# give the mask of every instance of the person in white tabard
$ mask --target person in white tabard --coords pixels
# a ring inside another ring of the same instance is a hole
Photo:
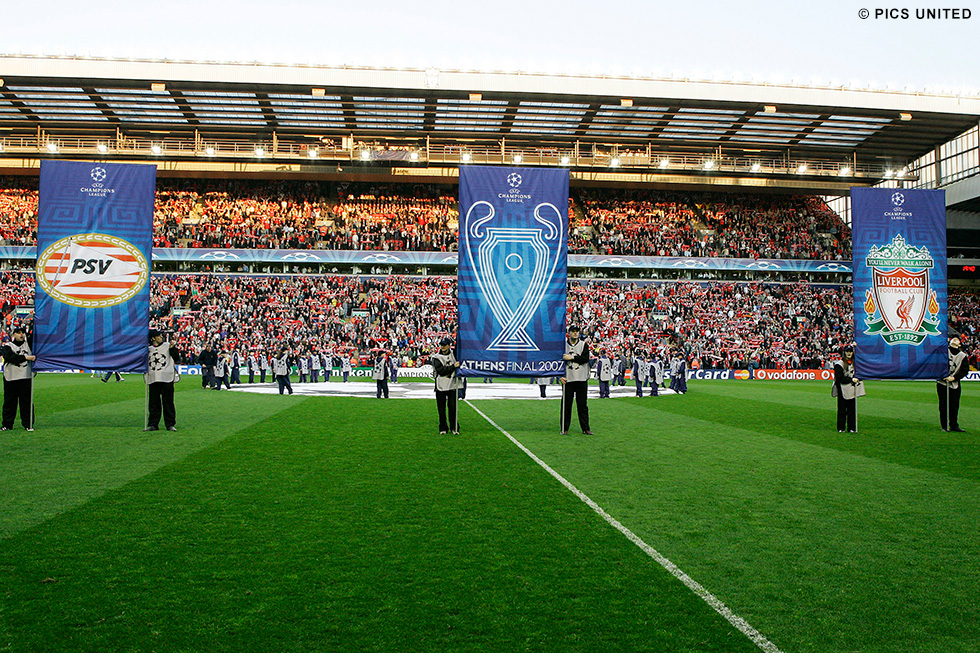
[[[602,351],[597,364],[597,377],[599,381],[599,398],[610,398],[610,384],[614,377],[614,372],[612,368],[613,363],[611,358],[606,351]]]
[[[12,430],[19,406],[21,422],[27,431],[33,431],[33,413],[31,403],[32,380],[33,376],[32,363],[35,358],[28,343],[25,328],[19,327],[12,332],[12,340],[2,344],[4,399],[2,409],[2,424],[0,430],[7,431]]]
[[[162,333],[153,329],[149,333],[149,370],[144,376],[149,391],[148,421],[143,431],[158,431],[162,414],[166,430],[176,432],[176,414],[174,400],[174,385],[179,379],[176,366],[179,361],[179,355],[176,349],[166,342]]]
[[[457,375],[460,364],[456,359],[451,349],[452,339],[447,337],[440,340],[440,350],[430,357],[434,369],[435,389],[439,419],[439,434],[445,434],[450,431],[454,434],[459,434],[459,429],[457,407],[457,390],[462,387],[462,381]],[[448,422],[447,419],[447,405],[448,407]]]
[[[865,395],[863,382],[855,377],[854,350],[853,345],[844,345],[841,350],[841,360],[834,363],[834,383],[832,387],[831,396],[837,398],[837,430],[842,433],[846,430],[852,433],[857,433],[856,416],[856,398]]]
[[[958,414],[961,390],[961,381],[969,373],[969,363],[968,356],[961,349],[961,339],[955,336],[950,339],[948,359],[949,363],[948,374],[937,382],[941,428],[945,431],[958,432],[965,432],[958,423]]]
[[[563,358],[565,362],[565,376],[560,380],[563,384],[562,409],[562,435],[567,434],[571,421],[571,405],[574,398],[582,433],[592,435],[590,428],[587,402],[588,382],[590,375],[590,356],[588,344],[579,338],[580,331],[578,325],[572,325],[568,331],[568,337]]]

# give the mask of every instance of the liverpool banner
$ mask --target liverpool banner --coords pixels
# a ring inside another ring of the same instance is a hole
[[[523,168],[496,168],[463,166],[460,170],[460,202],[458,289],[458,342],[462,376],[556,376],[563,372],[567,286],[568,191],[569,175],[568,170],[543,170]]]
[[[75,368],[143,372],[147,370],[149,313],[149,286],[156,166],[52,161],[41,163],[39,200],[34,333],[35,371]]]
[[[919,190],[852,188],[853,244],[853,285],[856,375],[860,378],[879,378],[936,379],[946,375],[948,368],[947,341],[947,287],[945,198],[942,190]]]

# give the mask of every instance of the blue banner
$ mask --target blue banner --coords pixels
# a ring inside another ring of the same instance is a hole
[[[554,376],[563,373],[567,287],[568,195],[569,173],[564,170],[464,166],[460,170],[460,205],[458,291],[458,340],[461,374],[467,376]]]
[[[41,165],[39,201],[34,333],[35,371],[69,368],[146,372],[148,362],[149,286],[156,166],[44,160]]]
[[[900,379],[937,379],[946,375],[948,369],[947,322],[946,216],[944,190],[927,190],[852,188],[853,244],[853,284],[856,376],[860,378]]]

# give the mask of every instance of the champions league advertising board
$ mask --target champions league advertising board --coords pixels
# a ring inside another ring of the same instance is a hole
[[[460,209],[458,287],[458,355],[463,376],[556,376],[562,374],[566,327],[568,211],[569,174],[567,170],[551,170],[465,166],[460,169]]]
[[[156,166],[43,160],[41,165],[39,201],[34,335],[35,371],[75,368],[140,372],[147,370],[149,313],[149,286]]]
[[[938,379],[948,372],[947,323],[946,217],[944,190],[927,190],[852,188],[853,239],[853,286],[856,376],[860,378],[883,379]]]

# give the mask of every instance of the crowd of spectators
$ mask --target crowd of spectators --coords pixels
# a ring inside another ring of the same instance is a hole
[[[337,275],[313,276],[173,275],[151,277],[151,326],[174,333],[174,343],[193,360],[207,344],[244,353],[257,349],[272,352],[286,346],[298,351],[328,351],[362,357],[381,347],[398,353],[404,365],[420,365],[442,337],[454,333],[456,322],[456,279],[451,277],[359,276]],[[682,350],[692,368],[746,369],[756,367],[771,369],[824,367],[844,343],[853,341],[851,287],[845,286],[717,282],[653,282],[641,284],[610,281],[570,281],[567,320],[582,325],[582,333],[594,347],[618,355],[642,351]],[[949,295],[949,333],[961,335],[974,368],[980,366],[980,293],[952,290]],[[25,321],[14,309],[33,305],[34,278],[28,271],[0,271],[0,313],[6,332]]]
[[[348,182],[159,179],[157,187],[154,217],[154,246],[248,249],[314,249],[404,251],[452,251],[457,248],[458,204],[451,188],[424,184],[389,185]],[[769,258],[840,260],[850,259],[850,231],[820,198],[813,197],[602,189],[575,191],[570,199],[570,253],[650,256]],[[35,245],[38,195],[36,178],[0,178],[0,245]]]
[[[355,276],[256,276],[195,274],[191,275],[154,275],[151,280],[151,326],[174,333],[174,344],[195,358],[205,346],[217,343],[222,349],[246,352],[256,349],[278,351],[283,345],[299,351],[369,352],[379,347],[398,352],[405,365],[418,364],[456,325],[456,281],[453,277]],[[829,353],[853,338],[849,320],[850,290],[846,287],[822,287],[799,284],[663,282],[640,285],[608,281],[572,282],[569,287],[568,321],[582,324],[583,333],[594,345],[616,353],[651,348],[681,347],[695,367],[745,368],[751,365],[772,368],[821,366]],[[28,272],[3,272],[5,307],[31,303],[34,285]]]
[[[681,348],[692,368],[746,369],[750,367],[773,369],[821,368],[841,345],[852,340],[850,287],[812,286],[806,283],[778,284],[715,282],[652,283],[645,285],[591,282],[586,284],[572,283],[569,288],[570,318],[583,325],[583,335],[596,345],[613,353],[656,350],[662,353],[673,347]]]
[[[0,245],[11,246],[35,246],[37,236],[38,184],[37,178],[26,177],[22,178],[0,178]]]
[[[569,251],[575,253],[597,253],[614,255],[833,260],[851,259],[850,230],[836,214],[819,198],[806,196],[736,195],[643,190],[582,191],[582,212],[572,216]]]
[[[284,346],[298,352],[328,352],[358,356],[379,348],[398,352],[407,364],[413,364],[425,352],[433,351],[439,339],[449,334],[455,323],[455,279],[435,277],[413,279],[393,275],[384,277],[324,276],[260,276],[163,275],[151,279],[151,322],[154,327],[175,334],[173,341],[177,347],[195,357],[209,344],[225,350],[278,352]]]

